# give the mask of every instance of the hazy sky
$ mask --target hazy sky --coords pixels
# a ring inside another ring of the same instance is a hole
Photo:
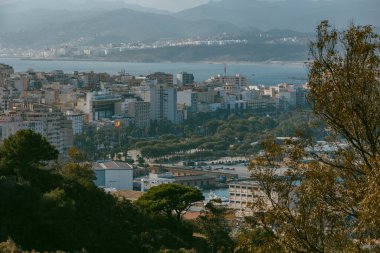
[[[124,0],[124,2],[132,4],[137,4],[142,6],[154,8],[167,10],[172,11],[176,11],[185,9],[193,7],[209,2],[209,0]]]

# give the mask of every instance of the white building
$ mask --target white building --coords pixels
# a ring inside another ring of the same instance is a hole
[[[198,110],[198,93],[191,90],[186,90],[182,91],[178,91],[177,94],[177,103],[180,105],[185,105],[186,108],[189,108],[189,111],[192,112],[197,112]]]
[[[101,188],[112,188],[118,190],[133,190],[133,168],[127,163],[111,161],[98,161],[93,163],[92,162],[92,167],[95,172],[96,176],[95,184]]]
[[[269,209],[272,205],[269,199],[262,188],[257,181],[242,181],[230,184],[229,185],[229,207],[238,210],[237,216],[251,215],[255,212],[264,212]],[[262,206],[258,207],[258,206],[253,207],[253,204],[256,204],[261,202]],[[273,195],[272,198],[277,198],[277,196]]]
[[[129,111],[128,116],[134,119],[134,121],[135,125],[139,128],[148,128],[150,125],[150,104],[149,102],[139,101],[134,101],[136,102],[131,102],[129,105]]]
[[[73,134],[80,134],[83,132],[84,120],[84,114],[80,112],[75,112],[71,110],[68,110],[66,113],[66,117],[69,121],[70,119],[72,123]]]
[[[222,75],[218,74],[220,75],[214,76],[212,77],[207,80],[206,79],[206,83],[211,84],[220,84],[225,85],[223,84],[229,83],[240,87],[249,85],[249,82],[247,78],[246,77],[239,74],[237,74],[234,76],[226,76]]]
[[[6,139],[20,130],[31,130],[35,132],[43,135],[44,133],[43,122],[39,122],[21,121],[4,121],[0,120],[0,143],[1,143]]]
[[[2,135],[1,140],[8,137],[12,134],[16,133],[18,130],[29,129],[41,134],[48,140],[48,142],[58,150],[60,154],[64,154],[73,144],[73,138],[72,134],[71,121],[65,119],[64,115],[57,108],[39,104],[29,104],[29,108],[13,108],[16,109],[7,113],[9,114],[3,115],[0,119],[0,124],[2,127]]]
[[[107,91],[100,92],[92,92],[86,93],[86,97],[78,99],[77,109],[80,110],[89,115],[89,121],[91,122],[100,120],[105,118],[109,119],[121,112],[122,100],[121,96],[113,94]]]
[[[177,90],[172,87],[167,87],[163,85],[156,85],[150,89],[150,99],[151,105],[150,114],[152,120],[168,120],[172,122],[172,123],[176,123],[177,113]]]

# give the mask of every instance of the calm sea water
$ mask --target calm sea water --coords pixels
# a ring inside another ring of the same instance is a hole
[[[106,72],[112,74],[116,74],[123,69],[128,73],[134,75],[146,75],[158,71],[176,74],[184,71],[193,73],[197,82],[201,82],[207,79],[211,76],[224,73],[224,64],[214,63],[139,63],[117,62],[95,61],[69,61],[47,60],[28,60],[12,58],[0,58],[0,63],[4,63],[13,66],[16,72],[26,71],[29,67],[36,71],[43,71],[47,72],[55,70],[62,70],[66,72],[83,71]],[[274,85],[279,83],[286,82],[295,84],[304,83],[307,75],[307,71],[305,67],[302,63],[298,64],[290,63],[268,63],[234,64],[232,63],[227,65],[227,75],[241,74],[247,77],[254,84]]]

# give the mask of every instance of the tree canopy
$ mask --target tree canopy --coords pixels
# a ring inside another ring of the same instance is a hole
[[[28,131],[19,131],[4,142],[0,147],[0,242],[11,239],[22,248],[29,251],[51,252],[59,250],[70,252],[78,252],[83,249],[87,252],[155,252],[161,249],[172,249],[189,248],[192,241],[192,229],[186,224],[178,223],[173,220],[174,225],[163,219],[153,218],[141,211],[129,201],[119,199],[99,188],[93,182],[95,175],[89,164],[68,164],[48,163],[46,162],[57,157],[57,152],[41,135]],[[0,249],[11,250],[17,252],[22,251],[8,242],[0,245]]]
[[[149,212],[158,213],[164,213],[167,217],[171,217],[174,212],[178,221],[181,219],[181,215],[190,207],[192,203],[203,200],[204,198],[201,191],[193,187],[176,184],[161,184],[161,185],[150,188],[146,193],[137,200],[136,204],[145,210]]]
[[[310,45],[310,49],[312,60],[309,66],[310,99],[313,104],[313,112],[324,121],[331,132],[330,141],[337,144],[334,152],[325,152],[315,147],[313,136],[290,141],[285,146],[277,144],[269,139],[263,145],[265,153],[253,160],[250,167],[253,175],[260,183],[270,201],[269,210],[264,214],[256,214],[257,227],[264,228],[273,239],[281,245],[286,252],[363,252],[379,250],[379,245],[374,244],[380,237],[380,125],[380,41],[378,35],[374,33],[371,26],[359,26],[351,25],[346,31],[340,32],[330,26],[326,20],[317,27],[317,37]],[[263,201],[257,201],[256,205],[261,206]],[[277,198],[273,197],[275,191]]]

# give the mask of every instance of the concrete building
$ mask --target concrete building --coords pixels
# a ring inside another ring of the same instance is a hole
[[[1,87],[0,85],[0,111],[5,111],[9,109],[10,94],[10,90],[4,87]]]
[[[118,190],[133,190],[133,168],[127,163],[111,161],[98,161],[93,163],[92,162],[92,167],[95,172],[96,176],[95,184],[101,188],[112,188]]]
[[[239,216],[251,215],[255,212],[264,212],[269,209],[272,205],[269,199],[266,195],[264,191],[257,181],[242,181],[229,184],[229,207],[233,209],[239,210],[240,212]],[[260,207],[255,207],[251,206],[261,200],[263,205],[259,208]],[[272,198],[277,198],[274,194]]]
[[[307,98],[307,97],[309,90],[303,87],[297,87],[296,90],[296,107],[298,108],[303,107],[308,103]]]
[[[245,110],[247,107],[247,102],[242,100],[229,99],[225,99],[223,103],[222,104],[222,108],[227,110],[230,111]]]
[[[237,85],[232,83],[226,83],[223,87],[224,91],[226,95],[236,95],[240,94],[241,90],[240,86]]]
[[[177,111],[177,91],[175,88],[169,87],[162,85],[157,85],[152,87],[150,91],[150,105],[151,107],[150,112],[152,120],[168,120],[172,122],[172,123],[176,123]]]
[[[189,186],[196,187],[204,189],[215,187],[216,183],[216,177],[211,175],[203,174],[198,174],[182,176],[175,175],[170,172],[165,173],[150,173],[148,179],[142,181],[142,189],[147,190],[153,187],[158,185],[171,183],[184,185],[185,186]]]
[[[143,84],[137,87],[134,87],[133,86],[132,91],[136,96],[140,98],[144,101],[146,102],[150,102],[151,98],[150,100],[151,87],[154,86],[154,85],[148,82],[149,83],[145,82]]]
[[[188,186],[190,186],[202,188],[208,188],[215,187],[216,182],[216,178],[215,177],[203,174],[199,175],[179,176],[175,177],[174,183],[183,185]]]
[[[249,84],[249,82],[247,78],[246,77],[239,74],[234,75],[236,76],[228,76],[220,75],[214,76],[205,81],[209,85],[223,85],[227,83],[235,85],[239,87],[248,86]]]
[[[5,80],[11,76],[14,72],[13,66],[12,68],[11,66],[4,64],[0,64],[0,86],[3,86],[5,84]]]
[[[191,90],[186,90],[182,91],[178,91],[177,94],[177,103],[180,105],[185,105],[185,106],[190,112],[194,113],[198,111],[198,93]]]
[[[129,107],[130,103],[138,101],[137,100],[137,98],[125,98],[123,102],[122,101],[121,115],[127,115],[125,116],[129,117]]]
[[[185,72],[181,72],[183,73],[177,74],[176,79],[176,83],[178,86],[189,85],[193,84],[194,82],[194,75],[190,73]]]
[[[89,121],[91,122],[99,120],[106,118],[109,119],[116,115],[118,111],[121,112],[122,100],[121,96],[112,94],[112,93],[105,91],[101,92],[92,92],[86,93],[86,97],[78,100],[78,104],[77,109],[78,109],[89,115]]]
[[[149,102],[139,101],[136,101],[129,103],[128,110],[129,111],[128,116],[134,119],[134,121],[135,125],[139,128],[148,128],[150,125],[150,104]]]
[[[173,85],[173,74],[171,74],[160,72],[155,72],[155,73],[148,75],[147,78],[151,80],[155,80],[157,85],[158,84]]]
[[[276,113],[278,105],[277,101],[273,98],[269,96],[261,96],[251,100],[247,100],[247,109],[255,112],[255,113],[260,115],[261,114],[265,115],[267,114]]]
[[[0,118],[0,143],[1,143],[15,133],[20,130],[31,130],[42,135],[44,135],[44,123],[41,121],[34,122],[28,121],[21,121],[21,119],[15,115],[17,117],[13,118],[15,117],[4,118],[4,117]]]
[[[28,107],[17,107],[0,118],[0,123],[2,127],[2,134],[1,141],[13,134],[22,129],[29,129],[41,134],[58,150],[60,154],[64,155],[67,150],[73,145],[73,136],[71,125],[71,121],[67,120],[63,114],[56,107],[52,107],[40,104],[29,104]]]
[[[66,113],[66,117],[69,121],[70,119],[72,123],[73,134],[80,134],[83,132],[84,120],[85,116],[82,112],[69,110]]]
[[[70,147],[73,145],[73,140],[65,140],[65,136],[69,136],[71,134],[64,132],[69,130],[64,123],[65,119],[66,120],[62,112],[60,112],[57,108],[53,107],[46,106],[38,104],[31,104],[28,109],[30,110],[26,111],[20,112],[25,121],[33,121],[31,122],[39,121],[43,122],[44,126],[44,135],[51,144],[62,154]]]

